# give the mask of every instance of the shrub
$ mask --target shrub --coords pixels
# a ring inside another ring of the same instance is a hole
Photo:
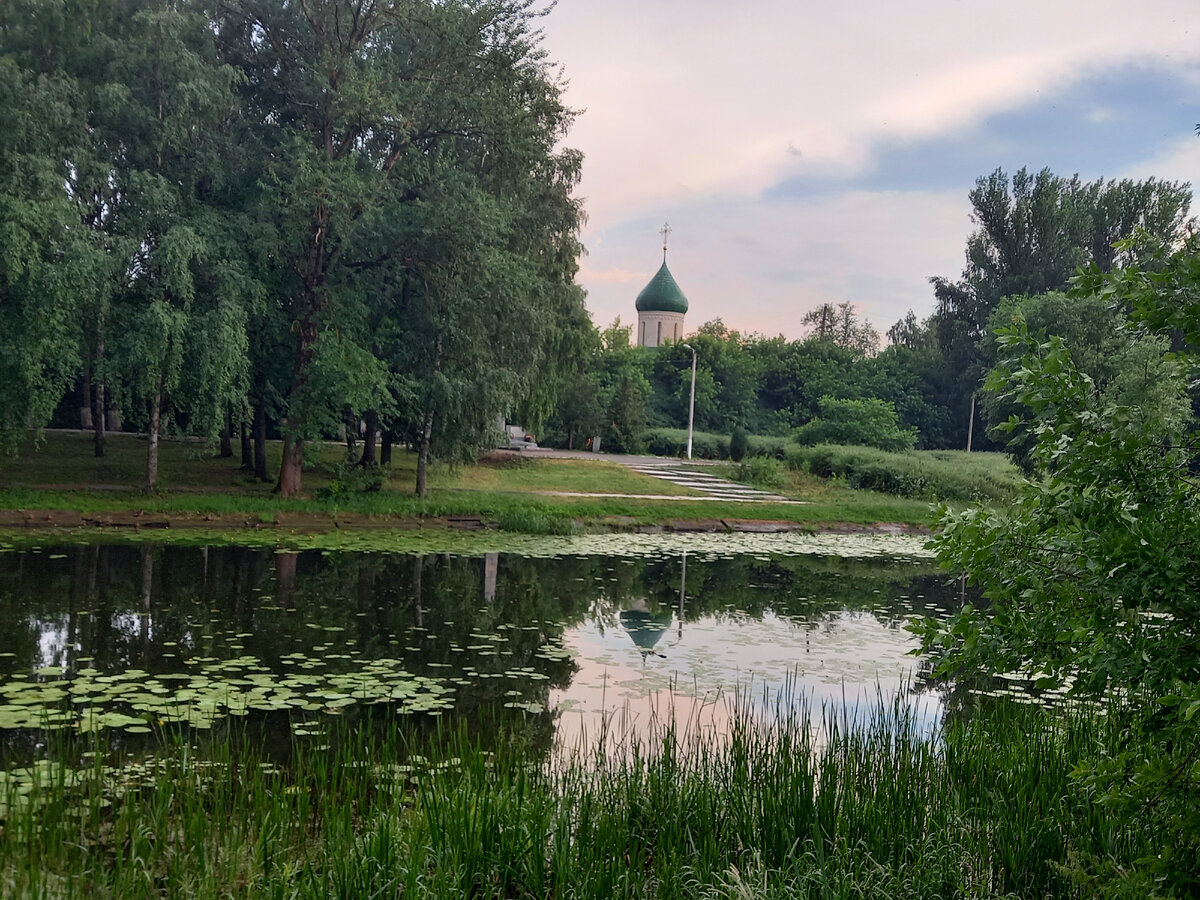
[[[893,403],[874,398],[847,400],[825,396],[818,401],[818,416],[796,430],[796,440],[803,445],[814,445],[823,443],[866,446],[892,451],[912,449],[916,445],[917,434],[915,429],[901,429]]]
[[[746,431],[740,426],[734,428],[730,438],[730,459],[735,462],[740,462],[745,458],[748,447],[748,441]]]
[[[790,448],[787,460],[789,467],[826,478],[841,478],[850,487],[921,499],[936,500],[1007,502],[1013,499],[1022,481],[1019,471],[1000,453],[968,453],[964,451],[913,451],[893,453],[869,447],[852,447],[824,444],[812,447]]]
[[[786,480],[781,463],[777,459],[766,457],[753,457],[730,467],[729,476],[732,480],[762,488],[777,489],[783,486]]]
[[[658,428],[648,430],[645,435],[648,451],[656,455],[667,456],[686,457],[687,429],[674,429]],[[693,436],[693,457],[701,459],[726,459],[729,455],[728,440],[722,436],[706,432],[694,431]]]
[[[345,460],[334,469],[334,477],[330,484],[317,490],[315,495],[318,500],[337,500],[356,493],[380,492],[389,474],[386,467],[365,467],[354,462],[352,456],[348,454]]]
[[[656,455],[686,457],[687,429],[654,428],[647,431],[644,436],[648,452]],[[693,457],[700,459],[731,459],[731,438],[709,432],[695,431],[693,435]],[[756,456],[771,457],[781,461],[786,459],[787,449],[793,445],[791,439],[784,437],[748,435],[746,456],[752,457]]]

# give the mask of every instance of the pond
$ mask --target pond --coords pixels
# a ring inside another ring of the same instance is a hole
[[[510,540],[511,553],[494,549],[403,552],[85,542],[10,546],[0,559],[0,746],[9,758],[36,755],[46,734],[87,735],[123,752],[151,747],[164,726],[203,732],[233,720],[261,720],[276,739],[318,737],[330,721],[382,706],[423,719],[446,717],[471,729],[494,730],[498,717],[532,736],[534,746],[581,744],[617,722],[623,735],[666,717],[719,730],[731,695],[774,703],[784,694],[815,707],[904,690],[922,718],[933,723],[941,710],[937,693],[926,689],[911,653],[917,642],[902,626],[913,615],[941,615],[961,602],[958,586],[934,568],[918,537],[739,535],[619,536]]]

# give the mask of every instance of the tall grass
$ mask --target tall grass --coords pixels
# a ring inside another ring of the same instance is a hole
[[[324,738],[294,738],[280,748],[251,724],[235,725],[197,746],[193,735],[167,730],[152,760],[96,756],[83,766],[42,765],[17,793],[11,782],[0,840],[0,894],[6,898],[379,897],[664,897],[1088,897],[1062,873],[1068,860],[1092,853],[1135,871],[1138,859],[1154,852],[1153,828],[1112,822],[1070,778],[1079,760],[1129,742],[1115,721],[1087,713],[1054,713],[1007,705],[930,733],[900,699],[856,717],[831,708],[816,716],[786,704],[764,720],[749,704],[737,705],[725,736],[668,722],[604,741],[540,762],[517,735],[498,736],[487,748],[454,726],[424,730],[398,719],[336,720]],[[50,748],[68,758],[70,747]]]
[[[794,447],[788,450],[787,463],[789,467],[823,477],[837,479],[852,488],[927,500],[981,502],[1009,502],[1015,497],[1023,479],[1019,471],[1002,453],[969,453],[962,451],[924,451],[888,452],[869,447],[847,446],[825,444],[811,447]]]

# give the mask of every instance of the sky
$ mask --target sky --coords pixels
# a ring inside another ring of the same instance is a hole
[[[596,325],[636,322],[634,300],[662,263],[661,226],[670,222],[668,265],[690,302],[687,331],[717,317],[742,333],[804,337],[803,314],[821,303],[849,301],[883,333],[911,308],[922,319],[934,309],[930,276],[960,277],[971,223],[968,195],[977,178],[996,170],[1043,169],[1084,178],[1157,178],[1200,183],[1200,5],[1196,0],[1071,0],[870,0],[842,4],[781,0],[561,0],[542,21],[545,49],[568,83],[564,100],[580,113],[565,143],[585,153],[580,190],[587,215],[579,282],[588,292],[588,308]]]

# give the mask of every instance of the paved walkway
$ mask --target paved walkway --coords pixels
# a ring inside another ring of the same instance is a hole
[[[724,479],[710,473],[699,471],[676,463],[672,465],[631,465],[632,470],[681,486],[701,491],[715,499],[743,502],[765,501],[778,502],[799,502],[776,494]]]
[[[519,451],[521,455],[536,458],[562,458],[599,460],[621,464],[641,473],[700,492],[705,496],[689,497],[677,495],[578,494],[569,492],[546,492],[562,496],[624,497],[646,499],[683,500],[718,500],[749,503],[765,501],[779,503],[803,503],[779,495],[727,480],[699,469],[703,467],[723,465],[723,461],[707,460],[693,460],[685,462],[677,458],[569,451],[539,448]]]

